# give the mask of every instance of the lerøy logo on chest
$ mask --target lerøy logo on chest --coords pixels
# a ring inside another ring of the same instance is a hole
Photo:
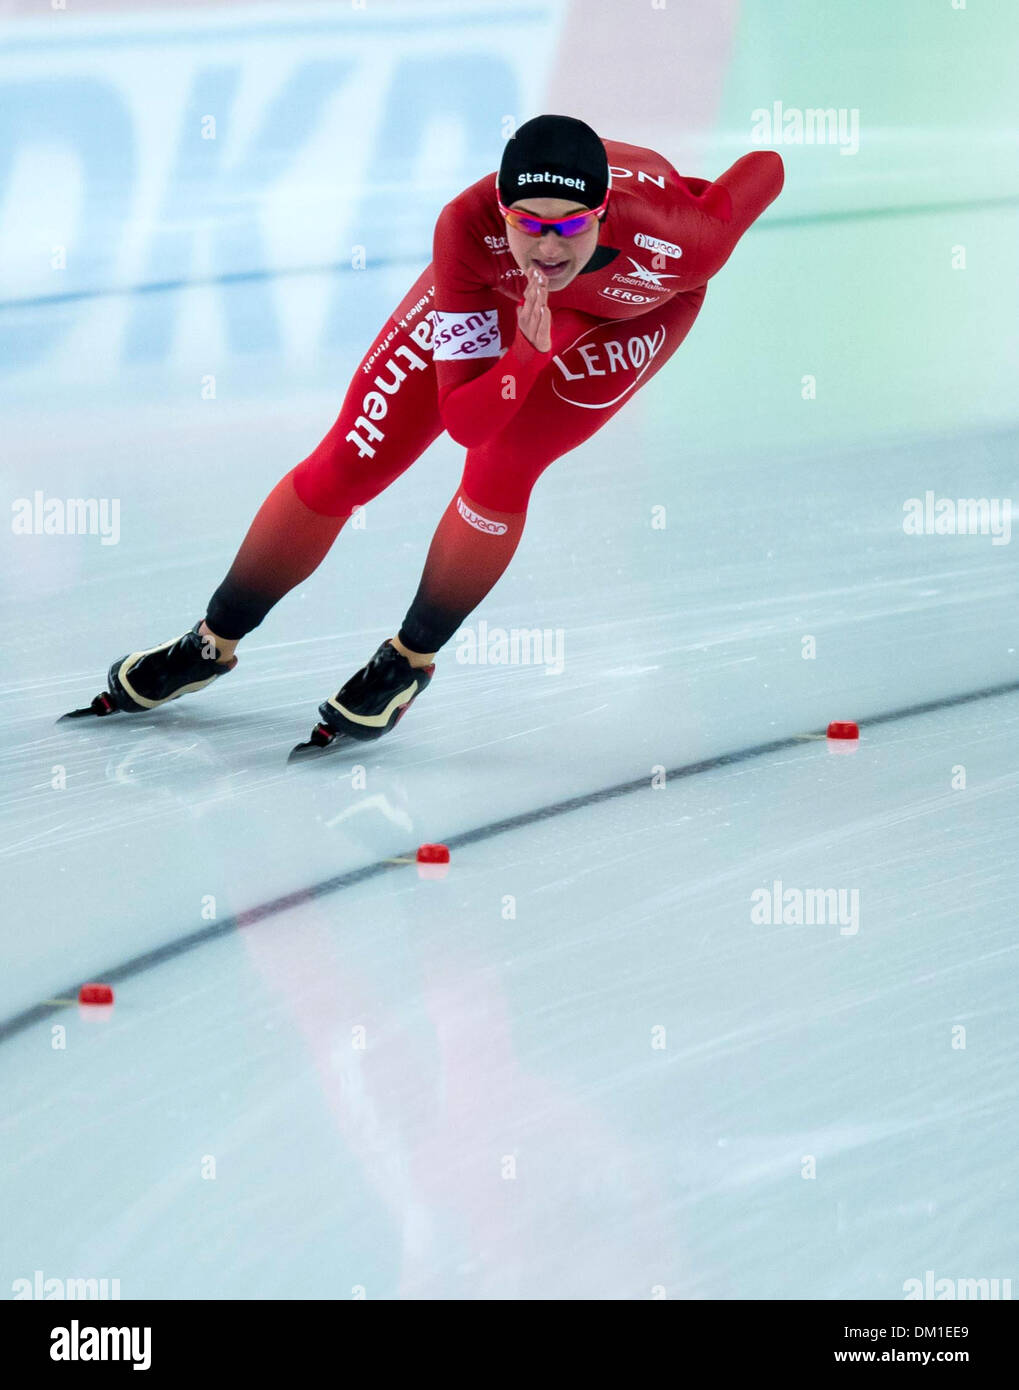
[[[637,385],[665,344],[667,330],[661,324],[649,331],[627,334],[623,323],[601,323],[583,333],[561,353],[552,358],[558,373],[553,378],[553,389],[559,398],[581,408],[596,409],[614,405]]]

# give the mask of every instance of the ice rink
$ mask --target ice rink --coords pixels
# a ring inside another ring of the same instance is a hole
[[[56,724],[101,689],[113,658],[181,634],[200,617],[262,497],[330,426],[359,355],[424,261],[404,251],[363,272],[312,270],[98,295],[92,326],[14,376],[3,418],[5,495],[119,499],[117,543],[94,536],[9,535],[0,553],[0,730],[4,968],[0,984],[3,1203],[0,1298],[32,1275],[118,1279],[122,1298],[902,1298],[911,1279],[1016,1278],[1019,638],[1011,500],[1019,496],[1019,426],[997,383],[1015,379],[1014,284],[996,293],[993,266],[1015,254],[1016,198],[810,222],[792,193],[790,211],[753,230],[709,291],[701,320],[669,366],[590,442],[552,467],[537,487],[520,551],[470,627],[549,632],[551,660],[511,663],[450,643],[430,689],[390,738],[294,767],[285,758],[316,720],[316,707],[399,626],[464,453],[445,437],[342,535],[322,567],[242,644],[234,674],[155,714]],[[298,353],[237,348],[221,325],[256,319],[267,287],[285,315],[337,303],[339,328]],[[1003,534],[906,534],[903,505],[930,492],[940,499],[1002,499]],[[937,293],[951,332],[930,351],[933,267],[956,241],[984,250],[964,287],[946,276]],[[5,303],[4,325],[21,343],[45,339],[76,299]],[[91,371],[88,356],[123,331],[139,348],[113,372]],[[411,859],[423,841],[451,847],[449,874],[424,879]],[[77,986],[94,979],[115,985],[113,1011],[79,1008]],[[858,744],[826,740],[829,720],[859,720]],[[796,921],[818,891],[838,915]],[[173,319],[174,355],[146,352]]]
[[[284,761],[323,699],[393,626],[414,587],[433,516],[456,478],[458,451],[446,440],[371,508],[363,532],[346,532],[321,570],[243,645],[238,669],[213,689],[153,715],[54,727],[54,716],[100,689],[107,658],[184,630],[230,555],[213,534],[230,489],[226,460],[254,451],[267,478],[301,432],[293,402],[268,400],[240,426],[155,416],[126,430],[123,408],[85,431],[115,494],[144,510],[109,563],[66,587],[54,580],[45,536],[4,611],[4,870],[8,967],[3,975],[6,1161],[3,1277],[37,1269],[116,1275],[135,1297],[343,1296],[586,1296],[889,1297],[925,1269],[1008,1273],[1014,1247],[1016,818],[1019,715],[1012,553],[983,537],[905,537],[897,502],[936,449],[938,478],[1003,496],[1015,491],[1015,437],[966,438],[838,457],[685,459],[641,417],[642,457],[619,470],[627,418],[546,475],[515,565],[481,611],[491,628],[527,624],[566,631],[563,670],[463,664],[447,649],[431,689],[389,740],[295,768]],[[754,923],[751,894],[776,882],[857,893],[858,915],[815,926]],[[78,417],[40,438],[51,493],[73,488]],[[113,1017],[90,1023],[75,1007],[48,1004],[88,978],[116,983]],[[389,863],[427,840],[452,846],[449,876],[422,882],[414,865]],[[816,735],[833,718],[860,720],[861,741],[847,756]],[[139,456],[186,474],[157,497],[136,476]],[[635,494],[647,489],[677,517],[658,533]],[[993,685],[1004,691],[952,707],[949,700]],[[802,659],[802,635],[816,637],[818,657]]]

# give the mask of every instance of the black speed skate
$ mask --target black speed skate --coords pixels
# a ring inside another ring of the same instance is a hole
[[[367,665],[350,678],[336,695],[319,705],[321,721],[313,730],[308,741],[294,747],[288,761],[295,761],[312,756],[347,740],[368,741],[380,738],[394,727],[413,702],[428,686],[434,673],[434,664],[416,669],[388,640],[380,646]]]
[[[128,654],[112,663],[108,676],[108,689],[95,697],[90,705],[63,715],[62,719],[82,718],[90,715],[103,716],[118,712],[133,713],[150,711],[183,695],[203,688],[236,666],[236,657],[225,663],[218,660],[218,651],[207,639],[199,635],[201,620],[187,634],[153,648]]]

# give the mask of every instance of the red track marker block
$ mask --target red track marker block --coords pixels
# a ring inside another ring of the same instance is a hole
[[[832,739],[859,739],[859,729],[857,723],[850,721],[832,721],[827,727],[827,738]]]
[[[81,986],[78,998],[79,1004],[98,1005],[112,1005],[114,1001],[114,995],[112,987],[106,984],[98,983],[88,983]]]
[[[419,847],[416,854],[418,864],[448,864],[450,860],[450,851],[445,845],[425,843]]]
[[[424,844],[419,847],[416,854],[418,877],[424,880],[442,880],[448,875],[450,866],[450,852],[447,846],[439,844]]]

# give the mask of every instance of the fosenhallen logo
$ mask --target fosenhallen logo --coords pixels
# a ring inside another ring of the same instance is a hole
[[[504,523],[496,522],[482,516],[474,511],[463,501],[462,496],[457,496],[457,509],[462,518],[473,528],[490,535],[502,535],[506,533],[508,526]]]
[[[627,256],[633,269],[625,274],[617,274],[613,276],[613,281],[639,286],[646,286],[659,289],[668,289],[660,282],[667,278],[678,278],[676,273],[669,273],[652,270],[644,267],[632,257]]]
[[[622,324],[597,324],[583,333],[560,354],[552,358],[560,376],[553,378],[553,389],[559,398],[580,408],[597,409],[614,405],[638,384],[666,342],[665,326],[626,337],[605,335],[609,333],[619,334]]]
[[[643,233],[636,233],[633,239],[635,244],[639,247],[670,258],[679,258],[683,255],[681,248],[674,244]]]

